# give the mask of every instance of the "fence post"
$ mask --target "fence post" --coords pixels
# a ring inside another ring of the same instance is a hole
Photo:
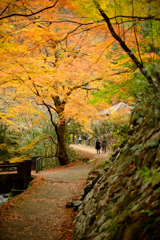
[[[39,169],[39,158],[37,158],[36,161],[36,173],[38,173]]]
[[[38,173],[38,171],[42,171],[42,156],[41,158],[37,158],[36,161],[36,173]]]
[[[40,171],[42,171],[42,160],[43,158],[41,156],[40,161]]]

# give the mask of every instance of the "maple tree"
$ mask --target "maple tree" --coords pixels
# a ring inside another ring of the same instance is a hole
[[[92,31],[88,33],[85,29],[85,25],[82,33],[77,34],[71,38],[67,38],[68,32],[71,32],[78,23],[79,19],[72,21],[62,20],[66,17],[68,9],[62,8],[53,14],[49,9],[38,19],[24,19],[17,21],[17,15],[11,14],[8,16],[12,16],[12,22],[9,17],[1,24],[7,36],[7,41],[4,41],[4,36],[2,39],[1,51],[3,52],[3,57],[1,69],[3,86],[2,91],[5,89],[5,94],[10,101],[15,102],[14,106],[9,113],[13,120],[19,113],[27,115],[29,112],[45,118],[49,117],[57,136],[57,141],[51,136],[49,136],[57,147],[55,156],[57,156],[61,165],[64,165],[69,163],[65,145],[65,130],[66,122],[71,118],[85,124],[91,116],[95,116],[96,110],[93,106],[88,105],[91,94],[90,92],[98,89],[102,84],[98,81],[103,79],[102,76],[103,69],[101,65],[102,61],[93,67],[89,67],[93,64],[93,60],[99,52],[95,47],[95,37]],[[71,11],[72,19],[74,16]],[[101,68],[101,73],[98,72]],[[37,117],[35,123],[37,124]],[[6,68],[7,61],[7,70]],[[26,148],[21,149],[25,150]]]
[[[124,80],[127,82],[129,74],[138,68],[147,80],[154,92],[158,92],[159,80],[159,74],[156,69],[152,75],[149,71],[146,66],[148,59],[144,54],[144,49],[147,41],[151,40],[151,36],[142,37],[142,28],[145,21],[151,21],[158,22],[159,18],[155,1],[146,2],[143,0],[140,5],[135,1],[106,1],[88,0],[80,2],[75,0],[71,1],[56,1],[52,4],[46,0],[42,2],[37,0],[33,2],[24,0],[11,2],[2,1],[0,18],[1,26],[1,79],[1,94],[5,93],[8,100],[14,102],[12,111],[8,111],[6,116],[2,114],[8,121],[20,112],[24,114],[33,113],[36,119],[35,124],[38,124],[38,118],[49,118],[57,134],[57,141],[50,136],[53,142],[57,147],[56,155],[59,159],[61,166],[69,162],[65,147],[65,127],[70,118],[77,120],[84,124],[89,122],[89,118],[96,115],[96,110],[93,106],[88,104],[92,97],[92,93],[102,88],[111,82],[120,83]],[[123,50],[127,53],[129,57],[134,63],[133,69],[127,65],[129,61],[127,57],[123,57]],[[158,47],[157,35],[154,32],[154,47]],[[151,15],[147,15],[149,6],[153,5]],[[146,3],[144,10],[140,11],[143,3]],[[123,49],[116,45],[117,41]],[[121,59],[116,60],[120,55]],[[107,22],[108,30],[106,27]]]

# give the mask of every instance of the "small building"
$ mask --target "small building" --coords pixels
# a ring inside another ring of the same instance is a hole
[[[134,109],[134,107],[132,107],[122,102],[121,102],[117,104],[101,111],[100,111],[98,115],[103,116],[107,116],[111,115],[115,113],[119,113],[121,115],[128,115],[130,114],[132,109]]]

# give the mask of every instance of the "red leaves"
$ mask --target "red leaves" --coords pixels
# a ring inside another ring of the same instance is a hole
[[[131,170],[130,169],[135,167],[135,162],[134,164],[130,164],[127,169],[127,170]]]
[[[72,240],[73,236],[72,229],[73,231],[74,225],[72,223],[74,217],[74,213],[72,209],[67,209],[68,213],[68,216],[66,220],[64,220],[64,223],[63,221],[62,226],[60,230],[63,234],[63,238],[62,236],[61,240]]]

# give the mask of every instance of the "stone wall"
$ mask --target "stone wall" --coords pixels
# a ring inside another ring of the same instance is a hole
[[[142,123],[131,129],[132,135],[128,138],[128,142],[123,148],[119,148],[106,163],[103,169],[99,169],[98,171],[92,171],[89,176],[87,183],[79,199],[79,205],[77,214],[73,222],[74,228],[74,235],[73,240],[117,240],[121,239],[128,240],[152,240],[152,239],[156,240],[160,239],[160,157],[160,127],[159,123],[154,127],[147,127],[147,125]]]

